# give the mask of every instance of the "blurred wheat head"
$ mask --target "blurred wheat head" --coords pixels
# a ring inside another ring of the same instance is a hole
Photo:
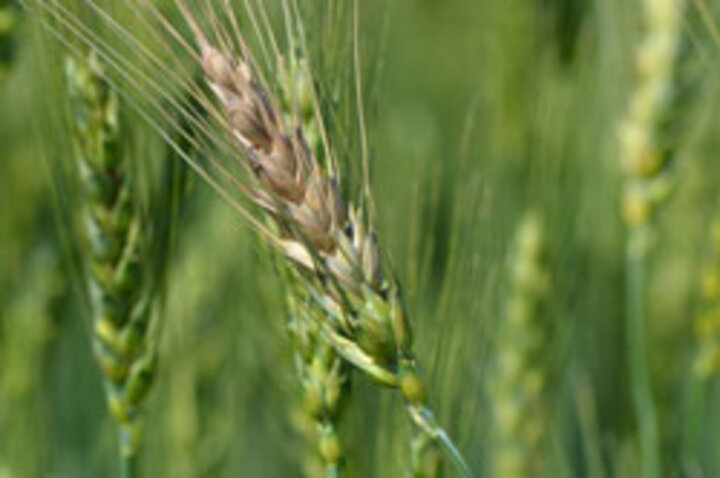
[[[551,418],[547,395],[549,389],[551,345],[550,322],[544,307],[550,287],[550,275],[546,262],[545,242],[542,221],[537,212],[528,212],[518,226],[509,267],[511,282],[505,317],[499,333],[496,371],[493,377],[491,391],[495,423],[494,431],[493,476],[513,477],[536,476],[547,476],[546,454]]]

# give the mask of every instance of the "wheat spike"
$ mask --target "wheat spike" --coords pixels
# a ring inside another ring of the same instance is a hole
[[[83,253],[91,305],[93,353],[103,375],[109,411],[119,427],[121,461],[126,476],[134,476],[141,432],[140,407],[153,381],[157,362],[156,344],[151,333],[152,297],[142,271],[146,241],[139,214],[132,200],[131,176],[127,159],[120,150],[121,138],[118,117],[118,100],[104,78],[104,73],[97,57],[91,54],[86,61],[68,60],[66,69],[72,108],[72,130],[78,169],[83,189]]]
[[[550,278],[546,263],[544,237],[541,221],[537,213],[528,213],[523,219],[517,230],[509,268],[511,276],[510,293],[506,307],[505,319],[498,334],[497,364],[491,387],[491,393],[495,419],[493,451],[493,476],[514,477],[545,476],[543,444],[547,443],[549,420],[546,395],[549,379],[549,364],[548,357],[549,329],[548,318],[542,313],[550,285]]]
[[[620,128],[620,155],[625,177],[625,186],[623,200],[623,216],[629,229],[634,232],[634,247],[644,250],[648,247],[646,236],[638,231],[646,230],[658,208],[666,200],[674,182],[674,161],[677,150],[677,133],[674,127],[682,118],[687,97],[682,90],[689,85],[680,84],[678,63],[682,37],[680,32],[682,16],[681,2],[676,0],[645,0],[645,9],[647,32],[636,54],[636,82],[627,115]]]
[[[409,324],[396,281],[382,274],[380,249],[376,233],[367,219],[366,212],[349,204],[343,196],[336,178],[329,173],[331,168],[321,163],[308,143],[301,125],[288,125],[278,105],[259,82],[250,59],[236,56],[212,44],[183,0],[178,2],[194,35],[206,81],[213,92],[225,115],[228,131],[248,161],[255,181],[247,195],[273,219],[277,232],[274,242],[280,247],[304,282],[310,298],[325,313],[315,319],[325,338],[343,358],[381,384],[399,389],[405,398],[410,416],[420,431],[444,447],[463,474],[469,475],[470,471],[452,442],[436,421],[427,403],[424,387],[417,373]],[[326,158],[326,164],[332,164],[332,158]]]

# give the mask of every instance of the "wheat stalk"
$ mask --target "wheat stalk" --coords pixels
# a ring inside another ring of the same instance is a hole
[[[118,426],[122,475],[128,477],[135,476],[141,431],[140,407],[152,383],[155,374],[157,358],[156,344],[151,333],[152,297],[142,269],[147,262],[146,236],[141,226],[140,216],[132,198],[131,176],[127,159],[120,150],[121,140],[117,97],[107,83],[97,57],[91,54],[86,61],[68,60],[66,69],[73,114],[72,129],[78,168],[83,188],[84,259],[91,304],[93,353],[103,375],[107,402],[111,414]]]
[[[509,266],[511,278],[510,293],[506,307],[505,319],[501,326],[498,338],[497,364],[491,387],[491,394],[495,418],[493,454],[493,476],[512,477],[545,476],[543,445],[547,443],[549,420],[546,397],[549,379],[548,347],[549,339],[549,325],[542,311],[550,284],[550,279],[546,264],[544,235],[541,220],[537,213],[531,212],[524,217],[517,230]]]
[[[470,471],[454,445],[435,419],[427,403],[424,385],[417,374],[409,325],[397,282],[383,275],[378,240],[364,209],[348,206],[339,188],[332,156],[322,164],[308,145],[301,125],[288,126],[276,102],[258,80],[249,58],[238,57],[212,44],[184,1],[178,1],[199,48],[199,57],[206,80],[223,110],[228,131],[245,157],[255,182],[244,191],[248,197],[271,217],[276,227],[276,233],[265,230],[265,236],[285,254],[309,293],[309,299],[325,313],[313,318],[325,338],[342,357],[379,383],[401,391],[412,419],[420,431],[444,447],[463,474],[469,475]]]

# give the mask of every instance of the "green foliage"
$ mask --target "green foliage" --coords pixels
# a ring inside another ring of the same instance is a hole
[[[0,84],[3,82],[10,71],[15,54],[17,30],[20,19],[20,12],[19,7],[14,0],[2,0],[0,3]]]

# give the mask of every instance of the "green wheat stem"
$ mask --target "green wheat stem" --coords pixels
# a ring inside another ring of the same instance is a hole
[[[120,468],[120,478],[136,478],[138,476],[138,458],[136,450],[134,450],[129,442],[132,440],[132,430],[122,426],[118,430],[118,443],[120,448],[119,452]]]
[[[648,478],[656,478],[660,476],[660,445],[658,431],[656,409],[652,393],[646,355],[647,354],[645,334],[646,318],[645,283],[647,252],[644,244],[646,231],[642,229],[634,229],[629,232],[630,236],[626,253],[626,304],[627,308],[626,335],[633,402],[638,422],[643,468],[643,477]]]

